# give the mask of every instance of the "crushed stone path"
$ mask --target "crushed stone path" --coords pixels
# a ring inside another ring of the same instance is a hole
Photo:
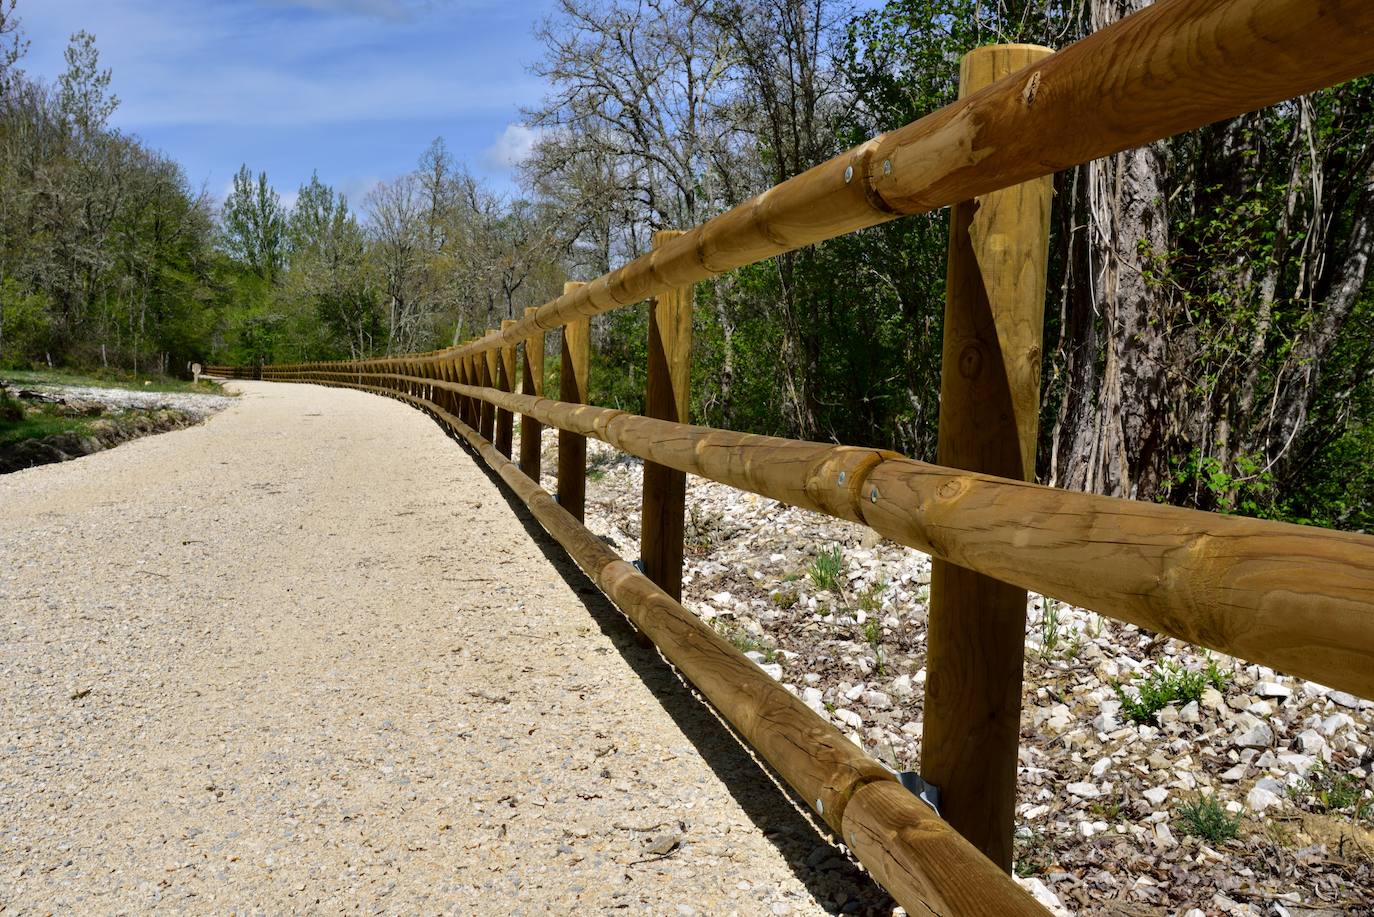
[[[235,383],[244,396],[201,426],[136,441],[77,461],[17,472],[0,483],[0,913],[215,912],[800,914],[890,912],[891,902],[827,844],[654,653],[635,644],[626,624],[473,460],[424,415],[386,398],[311,386]]]

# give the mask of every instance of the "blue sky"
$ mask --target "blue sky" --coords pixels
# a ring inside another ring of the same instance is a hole
[[[122,101],[112,123],[180,161],[192,183],[221,198],[241,162],[263,171],[289,201],[314,168],[323,180],[346,192],[356,208],[371,185],[411,169],[432,138],[443,135],[454,157],[502,191],[511,191],[512,164],[529,140],[520,122],[519,107],[536,103],[543,93],[541,81],[527,71],[541,51],[532,34],[535,22],[553,8],[549,0],[19,0],[18,13],[32,46],[22,66],[32,75],[54,81],[64,68],[63,53],[69,34],[83,28],[95,34],[103,65],[113,70],[113,89]]]

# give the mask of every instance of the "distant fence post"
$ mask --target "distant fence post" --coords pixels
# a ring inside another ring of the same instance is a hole
[[[1047,176],[955,205],[951,213],[937,463],[1026,481],[1034,477],[1052,177]],[[933,566],[927,650],[927,678],[920,773],[940,789],[941,811],[953,827],[1004,870],[1011,869],[1027,599],[1026,591],[938,559]],[[966,96],[1052,53],[1048,48],[1025,45],[994,45],[971,50],[961,61],[960,96]]]
[[[477,356],[481,387],[488,388],[495,388],[499,361],[499,353],[494,349],[490,348],[481,352]],[[495,426],[496,408],[492,403],[482,402],[480,409],[480,430],[483,436],[489,441],[493,440],[495,435]],[[492,333],[495,329],[488,329],[488,334]]]
[[[500,390],[506,392],[514,392],[515,354],[515,346],[508,344],[502,344],[497,352],[499,373],[496,386]],[[498,409],[496,417],[496,426],[494,444],[500,453],[507,458],[511,458],[513,439],[513,413],[505,409]],[[501,324],[502,332],[516,323],[514,319],[504,319]]]
[[[544,394],[545,348],[545,334],[537,330],[523,341],[523,351],[521,392],[538,398]],[[531,416],[521,414],[520,455],[519,466],[522,473],[536,482],[540,480],[542,424]],[[530,307],[523,310],[526,320],[537,311],[537,307]]]
[[[689,423],[691,351],[694,287],[690,285],[666,291],[649,303],[648,358],[644,416],[681,423]],[[644,468],[641,519],[641,556],[646,576],[676,601],[681,599],[685,500],[685,472],[645,461]],[[660,231],[653,235],[654,249],[683,234],[679,231]]]
[[[562,336],[560,382],[560,401],[587,404],[590,355],[590,320],[585,315],[563,325]],[[558,440],[558,500],[563,509],[580,522],[584,520],[586,468],[586,438],[578,434],[560,429]],[[579,281],[564,284],[564,295],[583,286]]]

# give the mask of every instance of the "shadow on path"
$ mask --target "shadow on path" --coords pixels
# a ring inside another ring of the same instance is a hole
[[[763,763],[719,716],[664,659],[652,645],[641,645],[637,630],[544,529],[523,502],[466,442],[440,425],[495,486],[536,545],[568,585],[572,587],[592,617],[628,665],[652,691],[663,708],[762,833],[777,848],[795,875],[822,906],[835,913],[866,914],[890,914],[894,905],[889,895],[857,865],[842,855],[820,831],[792,790]],[[817,866],[824,862],[830,871],[822,872]],[[834,890],[845,889],[837,899]]]

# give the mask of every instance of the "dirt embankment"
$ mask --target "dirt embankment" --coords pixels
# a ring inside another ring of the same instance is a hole
[[[68,460],[102,451],[133,439],[194,425],[234,402],[226,396],[180,393],[142,392],[110,388],[63,386],[6,387],[1,383],[8,415],[0,419],[15,425],[19,434],[28,429],[40,434],[26,438],[0,437],[0,474]]]

